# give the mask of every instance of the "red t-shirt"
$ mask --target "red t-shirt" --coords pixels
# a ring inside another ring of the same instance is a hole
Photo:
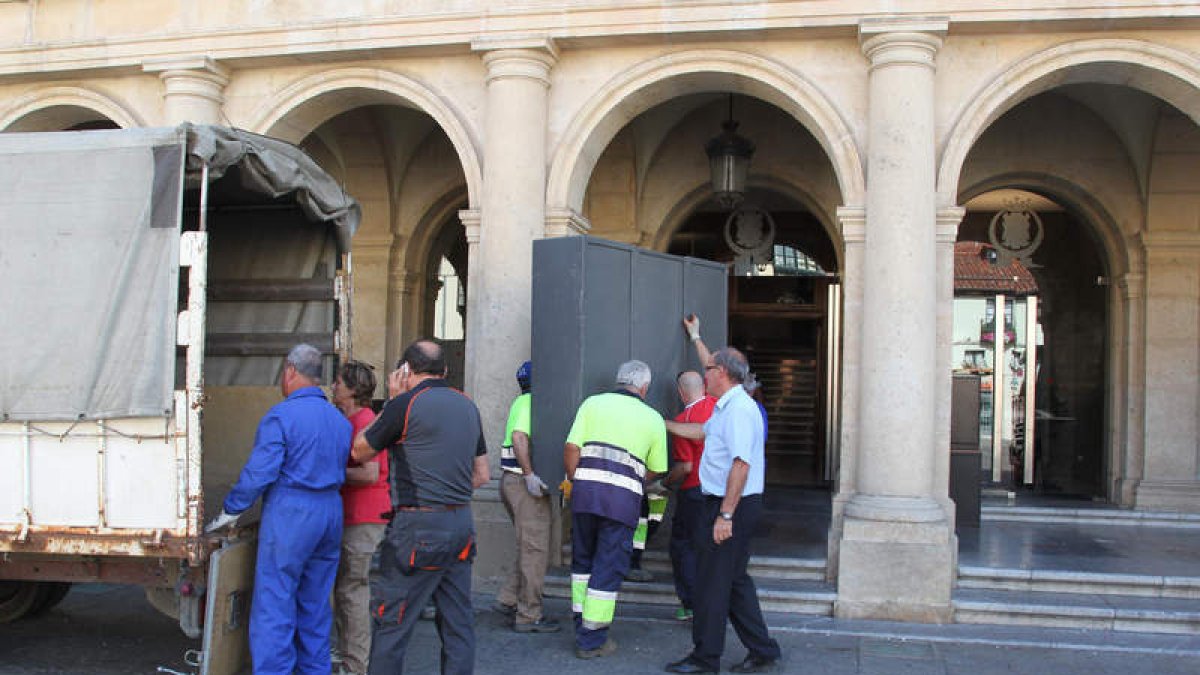
[[[351,485],[347,482],[341,489],[344,513],[344,525],[350,525],[368,523],[387,523],[380,515],[392,509],[388,480],[388,454],[385,450],[378,453],[371,461],[376,462],[379,467],[379,479],[370,485]],[[352,440],[377,417],[372,409],[364,407],[349,418],[352,425]],[[351,458],[348,466],[356,466]]]
[[[700,462],[704,448],[704,441],[687,439],[675,435],[672,439],[672,446],[673,456],[676,461],[693,463],[692,469],[681,484],[680,489],[686,489],[700,486],[699,474]],[[693,423],[702,423],[708,420],[712,414],[717,401],[714,397],[706,395],[686,408],[673,419],[678,422]]]

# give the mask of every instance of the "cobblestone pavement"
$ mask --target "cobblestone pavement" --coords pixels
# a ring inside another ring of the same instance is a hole
[[[988,675],[1006,673],[1117,675],[1140,673],[1192,675],[1200,670],[1200,637],[967,625],[931,626],[861,621],[850,622],[771,613],[767,618],[786,655],[779,672],[879,675],[930,674]],[[0,675],[63,673],[101,675],[158,672],[160,666],[182,674],[198,672],[184,661],[184,652],[199,647],[199,642],[185,638],[173,621],[153,611],[138,588],[120,586],[78,585],[61,605],[40,617],[0,626]],[[662,672],[663,664],[685,655],[690,645],[690,627],[673,620],[668,607],[621,605],[612,634],[621,647],[614,657],[587,662],[574,659],[571,634],[519,635],[512,633],[500,616],[484,610],[478,614],[477,674],[484,675],[538,675],[640,673]],[[432,623],[422,622],[414,639],[406,671],[418,675],[436,673],[439,645]],[[731,630],[728,637],[725,668],[740,660],[744,654]],[[568,607],[560,600],[548,601],[551,614],[565,616]],[[477,606],[488,607],[491,598],[479,596]]]

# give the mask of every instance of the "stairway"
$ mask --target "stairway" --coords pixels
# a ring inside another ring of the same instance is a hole
[[[1010,568],[961,565],[952,598],[955,623],[1024,626],[1185,635],[1200,635],[1200,571],[1184,576]],[[836,599],[836,587],[826,581],[826,560],[767,556],[753,556],[748,570],[755,580],[763,610],[799,615],[831,617]],[[1188,529],[1200,534],[1200,518],[1177,514],[1092,509],[1064,510],[1005,508],[985,509],[984,521],[1031,522],[1040,510],[1045,517],[1038,521],[1083,527],[1100,525],[1115,529],[1114,537],[1126,531],[1135,541],[1141,532]],[[653,549],[644,556],[643,567],[655,575],[654,581],[643,583],[626,582],[621,589],[620,602],[664,606],[677,606],[667,554]],[[546,580],[547,596],[570,598],[570,571],[561,568],[551,571]]]
[[[753,556],[747,569],[756,583],[761,606],[764,611],[779,612],[816,616],[832,616],[836,593],[833,586],[825,582],[825,561],[757,556]],[[643,568],[653,573],[655,577],[653,581],[640,583],[624,582],[619,595],[619,603],[632,603],[677,606],[678,602],[674,589],[668,555],[659,551],[647,551],[643,559]],[[544,594],[549,597],[570,598],[570,575],[567,569],[552,569],[546,577]]]

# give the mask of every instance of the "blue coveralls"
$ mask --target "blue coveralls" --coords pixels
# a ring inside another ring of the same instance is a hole
[[[339,488],[343,482],[350,448],[351,423],[331,404],[317,386],[298,389],[268,411],[259,424],[253,449],[238,479],[224,501],[224,510],[233,515],[247,510],[261,494],[263,501],[249,632],[254,673],[290,675],[294,672],[327,675],[331,671],[329,638],[332,615],[329,600],[338,565],[343,516]]]

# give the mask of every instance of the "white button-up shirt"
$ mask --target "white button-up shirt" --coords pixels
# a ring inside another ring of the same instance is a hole
[[[720,496],[725,495],[728,476],[735,459],[741,459],[749,465],[749,473],[741,496],[763,493],[765,465],[763,419],[758,406],[738,383],[718,399],[712,416],[704,425],[705,439],[699,474],[702,493]]]

